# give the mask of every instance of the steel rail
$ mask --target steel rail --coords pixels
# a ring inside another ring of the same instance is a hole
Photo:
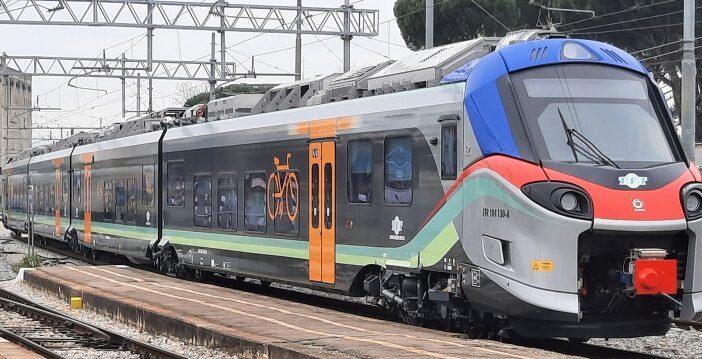
[[[12,305],[53,320],[67,322],[71,323],[85,332],[88,332],[119,346],[121,348],[147,355],[148,358],[174,359],[188,359],[185,356],[167,351],[159,347],[130,338],[109,330],[100,328],[84,322],[69,317],[55,310],[22,297],[16,294],[0,288],[0,306],[7,306]],[[25,338],[0,327],[0,335],[6,336],[14,341],[21,342],[20,344],[26,344],[31,350],[35,350],[39,353],[49,358],[53,358],[62,359],[63,357],[42,346],[31,339]]]

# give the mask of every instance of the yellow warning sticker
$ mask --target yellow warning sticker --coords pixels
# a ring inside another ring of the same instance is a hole
[[[531,265],[532,271],[541,272],[552,272],[554,267],[553,262],[554,261],[546,260],[532,260]]]

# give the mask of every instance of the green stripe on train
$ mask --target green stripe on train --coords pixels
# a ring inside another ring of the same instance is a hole
[[[491,178],[472,178],[463,183],[460,190],[454,193],[413,239],[403,246],[395,248],[348,245],[338,244],[336,248],[336,261],[341,264],[364,265],[372,264],[401,266],[405,267],[430,266],[441,260],[459,238],[453,222],[464,208],[480,198],[488,196],[497,199],[517,211],[534,216],[528,209],[518,203]],[[293,240],[200,232],[164,229],[164,238],[173,244],[216,249],[280,256],[307,260],[309,251],[308,242],[303,240]]]
[[[157,233],[157,228],[145,227],[115,223],[107,223],[92,221],[91,226],[91,233],[97,233],[135,239],[147,240],[148,241],[156,239]],[[41,224],[54,226],[54,217],[34,214],[34,221]],[[84,230],[84,220],[72,219],[72,223],[73,227],[79,230]],[[61,218],[61,227],[65,230],[68,226],[68,218]]]
[[[519,212],[532,216],[538,216],[531,210],[521,205],[492,178],[476,177],[467,179],[417,234],[414,238],[402,246],[394,248],[361,246],[340,244],[336,246],[336,263],[362,266],[371,264],[400,266],[405,267],[431,266],[439,262],[459,239],[459,235],[453,223],[466,207],[477,200],[486,197],[491,197]],[[254,237],[235,234],[227,234],[164,229],[163,238],[173,244],[242,252],[254,254],[270,255],[307,260],[309,252],[308,241],[263,237]],[[156,239],[157,229],[129,225],[97,222],[92,222],[92,232],[144,240]],[[53,217],[35,215],[35,221],[53,225]],[[83,220],[72,219],[73,226],[80,231],[84,229]]]

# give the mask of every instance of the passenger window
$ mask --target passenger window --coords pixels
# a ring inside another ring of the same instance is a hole
[[[69,217],[69,206],[70,192],[69,190],[70,178],[67,173],[62,173],[62,196],[61,217]]]
[[[184,162],[180,161],[175,162],[169,162],[167,165],[167,176],[168,206],[177,207],[185,207],[185,189]]]
[[[226,230],[236,230],[238,227],[238,188],[236,175],[231,174],[227,174],[226,177],[218,177],[218,228]]]
[[[300,191],[299,184],[299,175],[297,171],[280,171],[270,176],[274,180],[269,180],[271,197],[266,199],[270,201],[269,216],[274,217],[274,229],[276,233],[292,235],[297,235],[299,232],[299,203],[300,199],[299,195]]]
[[[149,206],[153,206],[154,199],[155,177],[155,165],[146,165],[142,167],[142,190],[141,197],[142,205]]]
[[[370,140],[355,140],[348,142],[347,151],[348,151],[347,160],[348,173],[347,184],[347,195],[349,203],[372,203],[372,144]]]
[[[127,211],[126,220],[132,222],[137,222],[137,192],[136,179],[132,178],[127,180]]]
[[[194,226],[199,227],[211,228],[211,197],[212,189],[210,176],[194,176],[193,183],[193,218]]]
[[[333,208],[332,199],[333,186],[332,179],[332,167],[330,163],[325,163],[324,166],[324,210],[324,221],[326,229],[331,229],[333,224],[332,217],[333,219],[332,206]]]
[[[311,220],[313,228],[319,228],[319,219],[320,215],[319,206],[319,187],[320,173],[318,164],[313,164],[312,169],[311,189],[312,193],[312,209]]]
[[[114,220],[115,218],[114,207],[114,203],[113,184],[111,180],[107,180],[109,181],[104,181],[103,186],[103,201],[104,207],[103,211],[104,215],[104,219],[109,220]]]
[[[55,190],[53,185],[50,184],[46,186],[47,190],[47,197],[45,198],[46,204],[46,210],[47,208],[46,214],[53,216],[54,216],[55,208]]]
[[[457,178],[457,123],[449,123],[441,127],[441,178],[444,180],[452,180]]]
[[[412,137],[392,137],[385,140],[384,156],[385,170],[385,202],[389,204],[410,204],[412,200],[413,171],[412,164]]]
[[[74,218],[79,218],[79,212],[81,208],[82,200],[82,185],[81,187],[82,179],[82,172],[79,170],[74,170],[73,173],[73,212]]]
[[[126,220],[126,215],[127,193],[127,189],[124,178],[115,180],[115,188],[114,186],[115,193],[115,219],[118,221],[122,221]]]
[[[247,231],[265,233],[266,229],[266,191],[267,185],[265,172],[254,172],[245,174],[245,184],[244,194],[245,206],[244,211],[245,227]]]

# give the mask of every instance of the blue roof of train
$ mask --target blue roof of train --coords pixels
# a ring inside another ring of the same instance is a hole
[[[546,39],[520,42],[500,49],[481,58],[472,61],[443,78],[442,83],[467,81],[464,103],[472,126],[483,155],[504,154],[519,158],[521,157],[513,137],[504,107],[497,88],[497,80],[508,73],[546,65],[573,63],[584,63],[601,64],[623,68],[647,75],[647,70],[639,61],[622,50],[607,44],[595,41],[574,39]]]

